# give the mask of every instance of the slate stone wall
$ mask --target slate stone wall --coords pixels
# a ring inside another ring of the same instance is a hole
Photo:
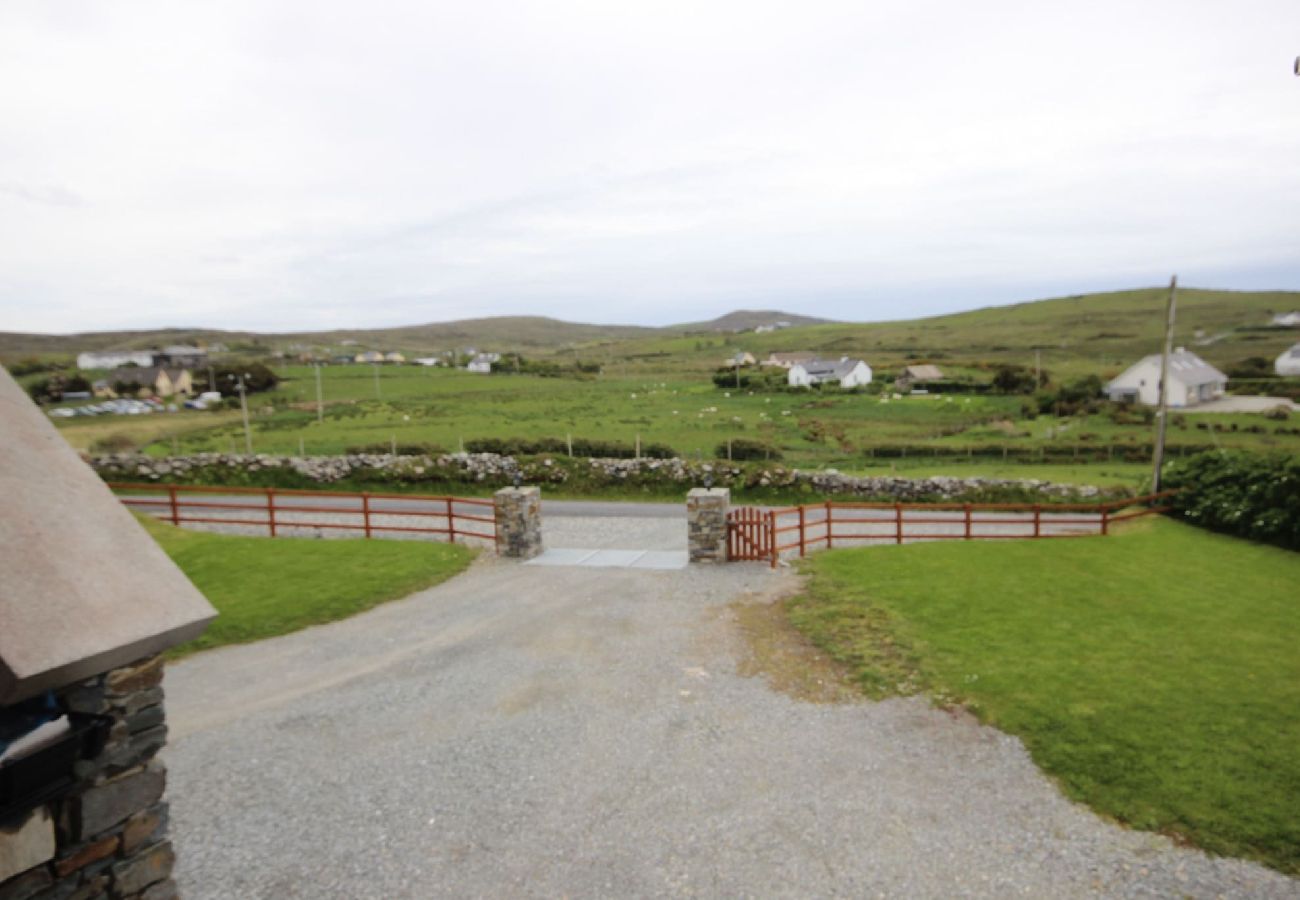
[[[171,876],[175,853],[167,837],[168,812],[165,800],[166,769],[155,756],[166,742],[162,657],[155,656],[66,688],[57,694],[65,710],[109,715],[113,721],[107,744],[96,757],[76,763],[76,784],[71,792],[13,821],[0,822],[0,900],[171,900],[179,895]]]
[[[730,502],[730,491],[726,488],[696,488],[688,492],[687,499],[688,550],[690,562],[727,562],[727,529],[726,518]]]
[[[536,487],[512,487],[497,491],[494,496],[496,523],[496,552],[502,557],[528,559],[539,555],[543,550],[541,525],[541,502],[540,489]]]

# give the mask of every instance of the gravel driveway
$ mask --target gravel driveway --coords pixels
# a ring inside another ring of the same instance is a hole
[[[1243,861],[1212,859],[1153,835],[1126,831],[1065,800],[1032,763],[1017,740],[914,699],[823,706],[795,700],[735,671],[742,652],[726,605],[746,593],[758,599],[791,586],[792,573],[750,563],[670,572],[524,566],[486,556],[462,577],[354,618],[260,643],[207,652],[168,667],[167,683],[172,742],[166,752],[180,883],[186,898],[610,896],[1239,896],[1300,896],[1298,883]],[[611,534],[612,522],[598,521],[590,538]]]

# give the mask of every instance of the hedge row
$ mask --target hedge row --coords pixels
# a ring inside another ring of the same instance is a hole
[[[1262,454],[1239,451],[1216,451],[1201,454],[1171,466],[1165,476],[1162,487],[1182,489],[1172,500],[1175,511],[1186,520],[1206,528],[1300,551],[1300,459],[1280,454]]]
[[[465,449],[472,453],[492,453],[500,455],[529,455],[550,454],[567,455],[571,452],[573,456],[585,458],[629,459],[637,456],[636,445],[615,441],[606,441],[584,438],[573,438],[571,444],[564,440],[552,438],[531,439],[523,438],[480,438],[465,441]],[[661,459],[671,459],[679,455],[673,448],[661,443],[647,443],[640,446],[640,456],[644,458]]]

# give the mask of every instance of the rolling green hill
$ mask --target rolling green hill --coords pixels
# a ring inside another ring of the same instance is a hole
[[[470,346],[497,351],[519,350],[529,356],[572,355],[603,363],[610,372],[632,375],[653,372],[702,372],[720,365],[724,358],[740,348],[761,357],[775,350],[812,350],[828,356],[859,356],[883,373],[915,361],[930,361],[957,371],[1005,363],[1033,364],[1036,349],[1044,367],[1056,375],[1115,374],[1140,357],[1160,349],[1165,288],[1149,288],[1035,301],[922,319],[873,323],[834,323],[773,310],[739,310],[713,320],[658,328],[570,323],[543,317],[494,317],[384,329],[360,329],[273,334],[202,329],[173,329],[57,335],[0,333],[0,362],[37,354],[70,354],[82,350],[135,348],[177,343],[223,343],[233,352],[251,355],[365,349],[401,350],[410,355]],[[1188,288],[1179,290],[1176,341],[1221,367],[1252,355],[1272,359],[1300,338],[1300,330],[1268,328],[1271,312],[1300,308],[1300,292],[1247,292]],[[756,335],[753,326],[784,320],[794,327]]]
[[[836,357],[845,355],[865,358],[877,371],[885,372],[911,362],[926,361],[958,369],[983,364],[1017,363],[1032,366],[1037,348],[1044,367],[1058,375],[1115,374],[1139,358],[1161,349],[1166,288],[1150,288],[1036,301],[915,320],[874,323],[838,323],[793,328],[765,334],[750,333],[708,337],[659,335],[603,348],[612,360],[622,361],[629,372],[666,368],[702,370],[716,366],[731,352],[744,349],[761,358],[773,351],[809,350]],[[1190,348],[1219,367],[1250,356],[1274,357],[1300,339],[1300,330],[1268,328],[1271,312],[1300,308],[1300,292],[1246,292],[1181,288],[1178,293],[1176,344]]]

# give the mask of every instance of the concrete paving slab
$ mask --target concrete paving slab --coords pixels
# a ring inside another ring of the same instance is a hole
[[[527,561],[524,565],[537,566],[575,566],[580,565],[587,559],[596,554],[598,550],[582,548],[557,548],[553,549],[546,549],[542,554]]]
[[[670,570],[677,570],[686,568],[689,563],[688,553],[684,551],[647,551],[638,559],[630,564],[630,568],[637,569]]]
[[[630,566],[647,552],[643,550],[615,549],[604,549],[598,551],[580,563],[583,567],[606,568],[625,568]]]

